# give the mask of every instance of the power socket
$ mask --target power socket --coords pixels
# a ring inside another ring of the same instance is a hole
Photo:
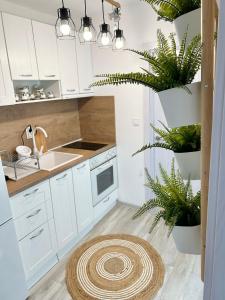
[[[27,139],[32,139],[33,130],[31,126],[28,126],[26,129],[26,135]]]

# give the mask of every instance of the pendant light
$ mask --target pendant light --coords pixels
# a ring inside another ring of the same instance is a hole
[[[94,27],[92,22],[92,18],[88,17],[87,14],[87,7],[86,0],[84,0],[85,11],[85,15],[81,20],[81,26],[79,30],[79,39],[81,44],[86,43],[92,43],[96,42],[96,39],[97,33]]]
[[[76,30],[74,22],[71,17],[70,9],[64,7],[64,0],[62,0],[62,8],[60,8],[57,10],[58,16],[55,27],[56,28],[56,32],[57,38],[62,39],[74,39],[76,34]]]
[[[103,20],[103,24],[100,25],[100,32],[99,32],[97,41],[99,45],[99,47],[103,47],[106,48],[111,46],[112,44],[112,35],[110,31],[110,27],[108,23],[107,25],[105,22],[104,2],[104,0],[102,0],[102,10]]]
[[[119,26],[119,22],[118,21],[118,26],[116,30],[114,30],[113,46],[113,50],[123,50],[125,48],[126,40],[123,34],[123,30],[121,30]]]

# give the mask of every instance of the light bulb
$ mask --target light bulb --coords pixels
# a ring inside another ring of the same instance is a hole
[[[116,40],[115,45],[116,49],[122,49],[124,46],[124,42],[122,38],[116,38]]]
[[[102,37],[101,38],[101,42],[103,46],[107,46],[110,42],[110,39],[107,33],[103,33]]]
[[[92,40],[93,35],[89,27],[84,27],[83,32],[83,37],[86,42],[87,40],[87,42]]]
[[[69,36],[70,34],[71,29],[68,23],[66,22],[62,22],[60,26],[60,32],[61,32],[63,36]]]

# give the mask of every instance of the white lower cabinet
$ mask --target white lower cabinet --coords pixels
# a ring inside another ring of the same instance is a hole
[[[19,246],[22,258],[25,274],[27,281],[28,288],[31,286],[42,276],[55,264],[57,263],[56,250],[55,229],[53,219],[38,228],[31,233],[19,242]]]
[[[102,218],[115,206],[116,202],[118,199],[118,190],[115,190],[103,200],[98,204],[94,207],[94,218],[96,224],[101,218]]]
[[[93,207],[92,202],[92,192],[91,183],[90,170],[89,161],[86,161],[73,168],[73,177],[74,185],[75,199],[77,218],[78,229],[79,233],[81,233],[91,225],[92,225],[94,217]]]
[[[77,227],[75,205],[73,185],[72,170],[70,169],[50,179],[50,184],[52,197],[53,211],[56,231],[57,243],[58,255],[59,257],[63,256],[65,251],[69,251],[69,250],[74,244],[78,234]],[[65,247],[67,249],[64,251]]]

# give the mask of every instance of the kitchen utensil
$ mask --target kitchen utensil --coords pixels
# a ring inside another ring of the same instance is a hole
[[[48,150],[47,145],[47,141],[42,131],[38,130],[37,131],[35,136],[36,146],[38,151],[42,152],[42,154],[47,152]]]
[[[54,98],[54,95],[52,91],[48,91],[47,94],[47,98],[50,99]]]

